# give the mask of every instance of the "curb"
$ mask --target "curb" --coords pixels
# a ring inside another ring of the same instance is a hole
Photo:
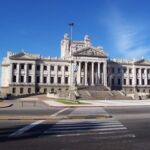
[[[2,116],[1,115],[0,120],[51,120],[55,121],[55,120],[70,119],[101,119],[112,118],[112,116],[108,115],[92,115],[86,116],[82,115],[84,116],[80,115],[82,116],[37,116],[39,117],[35,116]]]
[[[14,104],[10,104],[5,106],[0,106],[0,108],[6,108],[14,106],[12,105]]]

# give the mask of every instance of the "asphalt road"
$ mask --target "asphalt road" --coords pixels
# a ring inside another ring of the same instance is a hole
[[[0,148],[3,150],[34,150],[32,149],[41,150],[41,149],[48,150],[78,150],[76,149],[82,150],[86,149],[87,150],[149,150],[150,148],[150,107],[133,107],[121,107],[97,108],[99,107],[83,109],[85,110],[74,108],[51,108],[50,115],[69,115],[75,113],[77,114],[84,113],[88,115],[93,112],[94,109],[98,115],[100,111],[105,110],[109,114],[113,116],[113,118],[89,119],[84,119],[60,120],[56,121],[44,120],[0,120]],[[37,109],[36,112],[41,113]],[[42,113],[44,114],[44,108],[43,111]],[[7,114],[8,109],[5,113]]]
[[[10,103],[13,103],[13,106],[12,107],[4,108],[0,109],[0,115],[11,116],[20,116],[24,115],[28,116],[35,115],[50,115],[62,109],[63,108],[55,107],[50,107],[45,104],[46,103],[40,102],[33,103],[31,102],[24,102],[22,106],[22,103],[18,101],[13,101]]]

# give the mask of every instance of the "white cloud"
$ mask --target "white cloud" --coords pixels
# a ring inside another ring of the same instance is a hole
[[[110,13],[105,14],[105,19],[103,23],[105,23],[106,26],[109,31],[110,35],[112,36],[113,42],[117,51],[118,52],[123,56],[127,58],[141,58],[142,56],[146,56],[150,51],[150,45],[147,45],[145,41],[147,41],[148,37],[146,33],[145,35],[145,31],[146,29],[144,24],[140,24],[130,21],[127,19],[122,15],[121,16],[121,11],[119,11],[116,7],[112,6],[111,5],[108,12]]]

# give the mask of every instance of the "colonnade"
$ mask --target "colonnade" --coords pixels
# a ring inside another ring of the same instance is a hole
[[[107,69],[106,62],[84,62],[78,61],[76,62],[77,68],[76,79],[77,85],[93,86],[96,85],[103,85],[107,86]]]

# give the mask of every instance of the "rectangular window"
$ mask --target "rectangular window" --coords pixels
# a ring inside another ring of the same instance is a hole
[[[48,93],[47,92],[47,88],[44,88],[44,94]]]
[[[113,86],[114,84],[114,78],[112,78],[112,82],[111,82]]]
[[[40,83],[40,76],[36,76],[36,83]]]
[[[47,70],[47,66],[45,64],[44,66],[44,70]]]
[[[40,92],[40,88],[36,88],[36,93],[39,93]]]
[[[111,70],[112,74],[113,73],[115,72],[113,67]]]
[[[61,71],[61,66],[58,66],[58,71]]]
[[[28,88],[28,94],[31,94],[31,88]]]
[[[132,69],[130,67],[129,69],[129,73],[131,74],[132,73]]]
[[[124,79],[124,85],[126,85],[126,79]]]
[[[141,73],[144,74],[144,69],[141,69]]]
[[[47,77],[44,77],[43,80],[44,83],[47,83]]]
[[[20,68],[23,69],[24,69],[24,64],[20,64]]]
[[[65,84],[68,84],[68,77],[65,77]]]
[[[148,85],[150,85],[150,79],[148,79]]]
[[[14,74],[13,77],[12,81],[15,82],[16,82],[16,76]]]
[[[146,80],[142,79],[142,85],[145,85],[145,81]]]
[[[22,88],[20,88],[20,94],[23,94],[24,89]]]
[[[53,84],[54,82],[54,77],[51,77],[50,79],[50,83]]]
[[[32,64],[28,64],[28,69],[31,70],[32,70]]]
[[[121,71],[120,67],[119,69],[118,67],[118,73],[122,72]]]
[[[16,88],[13,88],[12,91],[13,94],[17,93],[16,92]]]
[[[136,74],[140,73],[139,72],[139,68],[136,68]]]
[[[67,73],[68,69],[68,66],[65,66],[65,70]]]
[[[50,66],[50,70],[53,71],[54,71],[54,66],[52,66],[54,65]]]
[[[121,85],[121,80],[122,79],[118,78],[118,85]]]
[[[37,71],[40,71],[40,65],[37,65],[36,68]]]
[[[61,84],[61,77],[58,77],[58,84]]]
[[[132,79],[129,79],[129,84],[132,85]]]
[[[32,76],[28,76],[28,83],[31,83],[32,81]]]
[[[13,63],[13,70],[17,69],[17,64],[15,63]]]
[[[123,69],[124,74],[125,73],[127,72],[127,68],[125,66]]]
[[[136,82],[137,85],[139,85],[139,79],[137,79]]]
[[[147,69],[147,73],[150,74],[150,69]]]
[[[20,82],[23,83],[24,81],[24,76],[20,76]]]

